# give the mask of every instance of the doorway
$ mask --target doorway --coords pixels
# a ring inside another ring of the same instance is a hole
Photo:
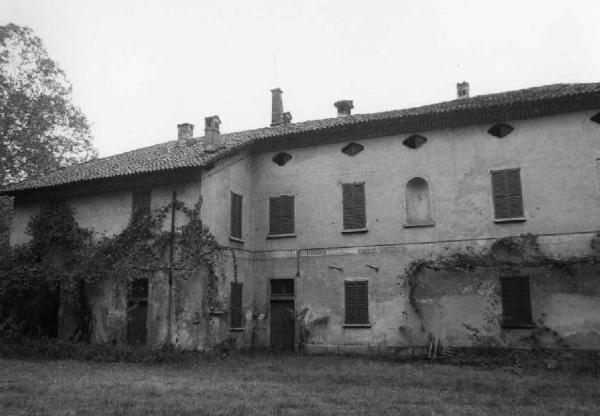
[[[133,281],[127,295],[127,342],[131,345],[146,345],[147,331],[146,324],[147,320],[148,298],[148,279],[141,279]]]
[[[271,282],[271,341],[271,348],[275,351],[295,351],[295,323],[296,319],[295,312],[294,287],[294,279],[272,279]]]

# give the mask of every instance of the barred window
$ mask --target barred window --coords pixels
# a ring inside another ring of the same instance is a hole
[[[235,329],[236,328],[242,328],[242,283],[233,282],[231,283],[230,306],[230,327]]]

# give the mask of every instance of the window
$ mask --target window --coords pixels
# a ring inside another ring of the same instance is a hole
[[[235,329],[243,328],[242,327],[242,283],[233,282],[231,283],[230,306],[230,328]]]
[[[514,129],[512,126],[505,123],[498,123],[494,125],[489,129],[487,130],[488,134],[492,135],[498,138],[503,138],[510,134]]]
[[[404,226],[408,228],[413,227],[425,227],[434,225],[431,215],[431,207],[428,182],[424,179],[419,177],[415,177],[408,182],[406,186],[406,223]]]
[[[492,181],[492,188],[495,217],[496,220],[503,220],[508,219],[523,220],[524,212],[523,207],[521,181],[520,178],[520,169],[506,169],[508,170],[491,171]]]
[[[352,142],[344,147],[343,147],[341,151],[345,154],[349,156],[354,156],[361,152],[364,148],[365,147],[357,143]]]
[[[280,152],[272,158],[272,161],[279,165],[279,166],[283,166],[292,159],[291,155],[285,152]]]
[[[533,327],[531,307],[529,278],[526,276],[511,276],[507,277],[501,277],[502,303],[502,326],[508,328],[526,328]]]
[[[136,345],[142,345],[146,344],[147,332],[148,289],[148,279],[138,279],[132,281],[129,286],[126,297],[127,301],[127,340],[129,344]]]
[[[237,239],[242,239],[242,204],[243,196],[232,192],[231,193],[231,198],[230,221],[230,237]]]
[[[271,297],[294,297],[294,279],[271,279]]]
[[[365,188],[364,183],[355,183],[351,184],[342,184],[343,196],[343,227],[344,231],[362,231],[366,230],[365,194]]]
[[[151,190],[147,189],[147,190],[134,191],[132,195],[132,215],[140,214],[143,215],[147,215],[150,213],[151,199]]]
[[[369,325],[368,304],[368,281],[345,281],[345,325]]]
[[[295,231],[294,222],[294,196],[282,196],[278,197],[269,198],[269,236],[286,235],[293,235]]]
[[[416,149],[422,146],[427,142],[427,138],[424,137],[419,135],[411,135],[411,136],[407,138],[403,141],[403,145],[413,149]]]

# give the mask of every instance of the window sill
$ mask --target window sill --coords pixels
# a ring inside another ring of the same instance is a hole
[[[266,239],[270,239],[287,238],[292,238],[296,237],[296,235],[295,233],[292,233],[288,234],[273,234],[267,235]]]
[[[535,324],[533,323],[513,323],[505,322],[507,323],[502,323],[502,328],[507,329],[530,329],[535,328]]]
[[[508,218],[494,219],[494,223],[499,223],[499,224],[503,223],[518,222],[522,222],[526,221],[526,218],[524,217],[516,217],[512,218]]]
[[[353,234],[364,233],[368,232],[368,228],[362,228],[358,229],[349,229],[347,230],[345,229],[340,232],[343,234]]]
[[[239,328],[235,327],[237,328],[229,328],[229,331],[232,332],[243,332],[244,330],[245,329],[241,327]]]
[[[403,224],[403,228],[422,228],[433,227],[435,226],[435,222],[427,222],[429,223],[413,224]]]
[[[366,323],[362,324],[344,324],[343,327],[352,329],[353,328],[371,328],[371,324],[369,323]]]
[[[231,241],[243,244],[246,242],[240,238],[235,237],[231,236],[229,238],[230,242]]]

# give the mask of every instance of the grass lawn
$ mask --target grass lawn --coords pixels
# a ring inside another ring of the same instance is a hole
[[[0,415],[286,415],[344,415],[361,414],[384,415],[600,415],[600,379],[593,376],[573,375],[537,370],[518,375],[507,369],[485,369],[423,363],[396,363],[343,357],[242,355],[215,362],[198,361],[190,365],[151,365],[65,361],[37,361],[0,359]]]

